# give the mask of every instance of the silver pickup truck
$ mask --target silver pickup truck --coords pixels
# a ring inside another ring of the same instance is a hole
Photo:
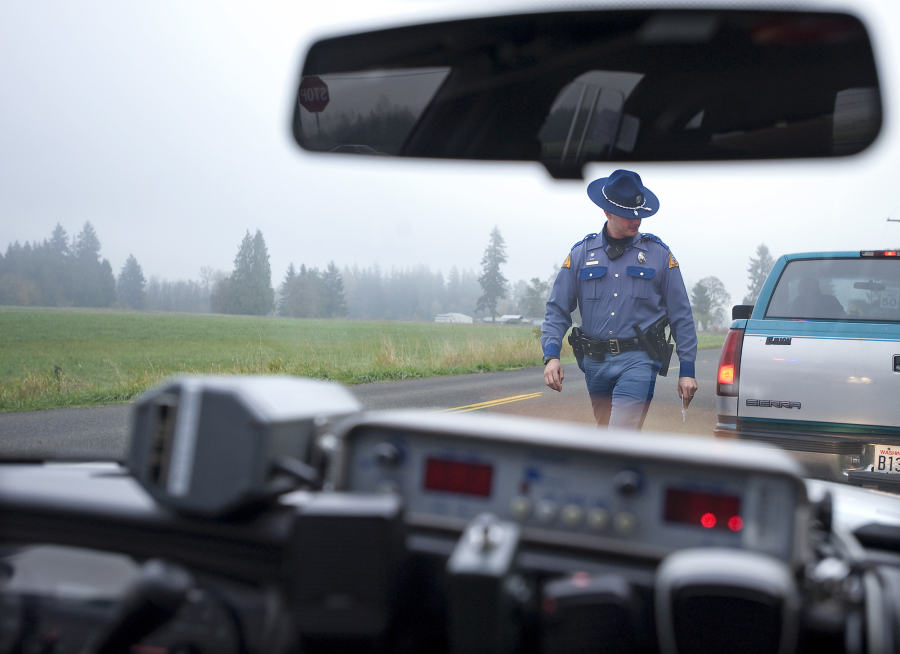
[[[811,253],[783,255],[773,267],[754,306],[734,306],[732,323],[720,356],[717,385],[717,436],[762,441],[792,451],[814,477],[900,492],[900,259],[896,250]]]

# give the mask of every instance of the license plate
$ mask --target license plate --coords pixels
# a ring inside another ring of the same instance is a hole
[[[889,474],[900,474],[900,446],[873,445],[874,456],[872,468],[874,472]]]

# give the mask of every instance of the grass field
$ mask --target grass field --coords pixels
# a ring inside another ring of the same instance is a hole
[[[284,374],[335,380],[350,384],[378,381],[503,370],[541,364],[541,349],[533,328],[422,323],[304,320],[235,316],[2,307],[0,311],[0,412],[5,412],[123,402],[170,375],[179,373]],[[721,347],[723,335],[701,335],[701,347]],[[567,344],[563,356],[572,356]]]

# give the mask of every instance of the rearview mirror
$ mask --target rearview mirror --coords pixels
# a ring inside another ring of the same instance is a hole
[[[884,291],[887,288],[885,284],[875,282],[871,281],[865,282],[856,282],[853,284],[853,288],[856,289],[878,292]]]
[[[306,150],[449,159],[541,161],[555,177],[578,178],[586,161],[711,161],[846,156],[862,151],[876,139],[881,127],[880,91],[870,40],[862,22],[847,14],[767,11],[608,10],[525,14],[402,27],[323,40],[312,45],[303,66],[293,117],[293,134],[298,144]]]

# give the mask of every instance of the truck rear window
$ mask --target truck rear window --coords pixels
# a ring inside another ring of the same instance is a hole
[[[900,322],[900,260],[836,259],[795,260],[787,265],[778,282],[765,314],[767,318],[891,322]]]

